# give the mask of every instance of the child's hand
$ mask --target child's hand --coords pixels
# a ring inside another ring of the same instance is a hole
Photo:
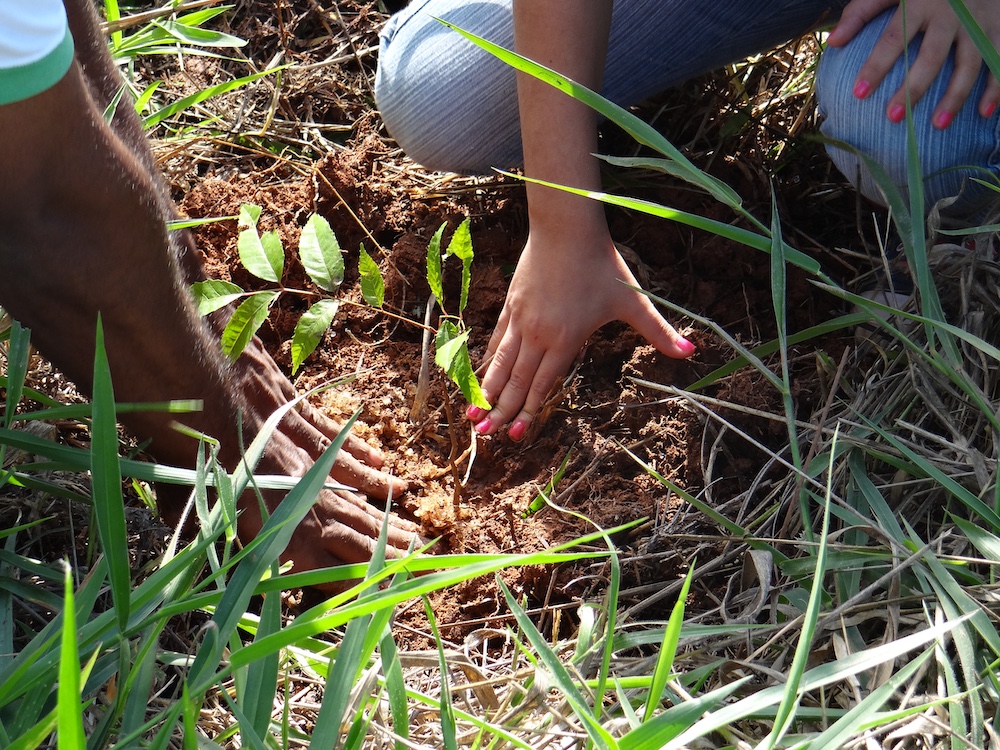
[[[859,98],[865,98],[879,86],[887,73],[901,56],[906,45],[920,32],[924,35],[916,58],[911,64],[906,85],[894,94],[887,105],[886,116],[894,122],[900,122],[905,116],[906,90],[908,86],[912,106],[920,99],[940,72],[950,52],[954,47],[955,65],[947,90],[935,107],[932,117],[933,126],[943,129],[949,125],[966,100],[982,69],[983,58],[966,30],[946,0],[907,0],[905,8],[896,0],[853,0],[846,7],[837,26],[828,37],[829,44],[836,47],[845,45],[870,21],[888,8],[899,6],[854,82],[854,93]],[[995,46],[1000,45],[1000,17],[992,0],[964,0],[967,8]],[[995,75],[991,75],[978,107],[979,114],[986,118],[993,114],[1000,99],[1000,86]]]

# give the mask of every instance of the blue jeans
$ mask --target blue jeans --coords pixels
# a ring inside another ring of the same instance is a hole
[[[375,92],[377,102],[389,132],[412,158],[429,169],[486,174],[492,167],[518,167],[522,159],[514,73],[510,68],[435,21],[436,15],[505,47],[513,47],[511,0],[413,0],[406,9],[392,17],[383,30]],[[713,4],[711,14],[697,0],[626,0],[615,3],[602,94],[618,104],[630,105],[697,75],[785,42],[823,23],[833,24],[847,0],[744,0]],[[902,61],[870,98],[860,102],[851,93],[855,76],[892,11],[872,22],[848,47],[825,51],[816,83],[826,136],[849,143],[877,159],[901,188],[905,188],[906,128],[888,121],[884,110],[902,75]],[[927,204],[962,193],[961,209],[978,211],[989,190],[969,186],[968,175],[998,174],[998,113],[984,121],[975,109],[985,83],[985,72],[965,106],[945,132],[930,126],[930,112],[948,81],[948,67],[916,108],[919,148],[927,181]],[[831,156],[842,172],[870,198],[881,202],[880,193],[858,159],[839,149],[830,149]],[[947,169],[959,165],[971,165],[958,171]]]
[[[970,178],[977,178],[997,185],[1000,172],[1000,114],[983,119],[976,109],[988,80],[985,66],[963,107],[946,130],[932,127],[931,115],[948,84],[953,67],[953,57],[949,56],[947,63],[928,91],[913,108],[916,143],[924,179],[926,209],[942,199],[953,201],[941,214],[957,221],[978,221],[1000,198],[1000,194]],[[887,119],[885,113],[890,97],[903,83],[906,65],[902,56],[877,90],[864,101],[853,96],[852,87],[858,71],[893,14],[888,10],[871,22],[846,48],[827,48],[821,59],[816,84],[818,104],[823,120],[821,131],[825,136],[848,143],[875,161],[886,171],[891,181],[907,199],[907,128],[905,123],[894,124]],[[828,152],[837,167],[869,199],[883,204],[881,190],[858,155],[828,146]],[[919,34],[910,45],[907,59],[914,60],[921,38]]]

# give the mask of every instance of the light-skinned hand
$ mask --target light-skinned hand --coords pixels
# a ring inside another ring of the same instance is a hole
[[[846,7],[837,26],[829,35],[828,43],[835,47],[846,45],[867,23],[887,9],[899,6],[855,80],[853,90],[856,97],[864,99],[876,90],[916,34],[923,34],[918,53],[909,70],[907,81],[912,104],[916,103],[927,91],[940,72],[953,47],[956,64],[947,88],[931,115],[933,126],[943,129],[949,125],[966,100],[982,69],[983,59],[971,38],[946,0],[907,0],[905,8],[896,0],[853,0]],[[964,0],[967,8],[996,47],[1000,43],[1000,14],[993,0]],[[978,113],[984,117],[992,116],[1000,99],[1000,85],[995,76],[990,75],[985,91],[978,104]],[[892,122],[901,122],[905,116],[906,87],[901,87],[890,99],[885,113]]]
[[[657,311],[648,297],[628,287],[639,285],[607,234],[597,240],[598,251],[578,252],[575,239],[566,233],[556,233],[546,241],[531,233],[517,267],[500,316],[488,346],[487,357],[489,365],[482,382],[483,391],[494,408],[488,412],[473,406],[466,412],[480,435],[491,435],[510,422],[509,437],[520,440],[558,379],[567,373],[577,355],[593,332],[608,322],[619,319],[636,329],[649,343],[668,356],[684,359],[694,353],[694,345],[681,336]]]

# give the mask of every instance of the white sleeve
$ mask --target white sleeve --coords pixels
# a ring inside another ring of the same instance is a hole
[[[0,0],[0,69],[19,67],[35,63],[48,55],[62,43],[67,33],[67,22],[65,9],[61,0]]]

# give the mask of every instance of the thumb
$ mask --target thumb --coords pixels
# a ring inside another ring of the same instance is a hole
[[[655,309],[649,299],[643,296],[633,317],[625,322],[632,326],[645,340],[663,354],[676,359],[686,359],[695,353],[696,349],[695,345],[676,331]]]

